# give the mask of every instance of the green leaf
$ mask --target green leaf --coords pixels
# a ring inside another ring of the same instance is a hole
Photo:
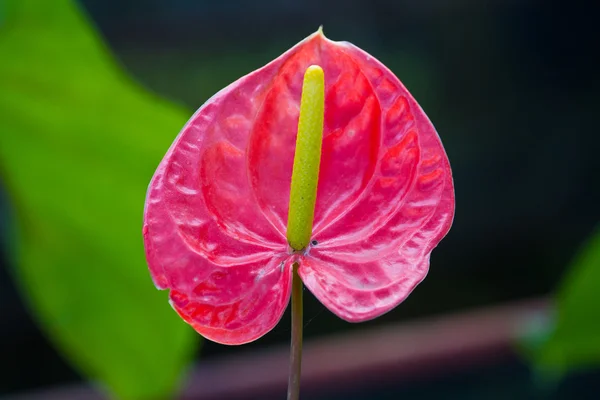
[[[15,263],[15,276],[32,312],[54,343],[71,362],[85,374],[104,383],[119,398],[160,398],[169,396],[178,384],[182,370],[193,356],[198,335],[175,314],[167,302],[167,294],[154,289],[145,261],[141,229],[146,187],[157,165],[189,115],[186,111],[148,93],[129,79],[116,64],[82,12],[70,0],[0,0],[0,55],[0,179],[5,186],[17,217]]]
[[[558,378],[566,372],[573,369],[577,369],[600,365],[600,228],[593,237],[588,241],[574,261],[560,287],[556,297],[556,314],[554,328],[551,332],[548,339],[534,352],[534,361],[538,370],[547,375]]]

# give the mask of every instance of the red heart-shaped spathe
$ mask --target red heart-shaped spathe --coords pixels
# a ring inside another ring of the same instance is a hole
[[[277,324],[289,301],[293,262],[299,262],[298,272],[307,287],[329,309],[343,319],[355,322],[375,318],[401,303],[428,272],[430,252],[450,229],[454,212],[454,193],[450,166],[437,133],[423,111],[401,83],[384,65],[350,43],[329,41],[318,31],[261,69],[229,85],[205,103],[188,122],[160,164],[149,187],[144,216],[144,236],[147,258],[154,281],[158,288],[169,289],[173,308],[204,337],[224,344],[241,344],[260,338]],[[321,65],[325,73],[325,110],[324,135],[312,243],[303,254],[289,252],[286,237],[286,224],[303,74],[311,64]]]

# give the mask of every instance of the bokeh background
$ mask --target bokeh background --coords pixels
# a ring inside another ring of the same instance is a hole
[[[338,319],[305,292],[306,341],[353,334],[359,347],[361,336],[390,326],[409,327],[414,321],[513,304],[530,299],[543,305],[506,344],[511,357],[458,371],[451,367],[412,379],[396,379],[392,368],[386,383],[366,384],[349,396],[340,380],[319,383],[307,398],[405,398],[597,398],[600,388],[600,297],[594,288],[600,284],[600,240],[594,239],[600,220],[600,135],[598,129],[600,70],[598,63],[598,2],[505,1],[279,0],[72,0],[0,0],[0,361],[0,397],[31,393],[100,380],[126,398],[164,398],[189,365],[201,366],[240,353],[252,358],[289,341],[289,315],[270,334],[248,346],[232,348],[200,341],[173,313],[162,294],[155,292],[145,266],[141,244],[141,216],[145,187],[162,155],[186,119],[216,91],[271,60],[323,25],[329,39],[350,41],[369,52],[395,72],[426,111],[441,136],[453,168],[457,208],[453,229],[433,253],[430,275],[401,306],[375,321],[354,326]],[[283,398],[283,391],[267,392],[261,398]],[[448,332],[433,331],[444,342]]]

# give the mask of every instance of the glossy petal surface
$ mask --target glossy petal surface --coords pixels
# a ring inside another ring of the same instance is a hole
[[[430,253],[451,227],[454,210],[454,191],[449,163],[436,131],[414,99],[395,76],[374,58],[349,43],[328,41],[319,31],[264,67],[231,84],[208,101],[188,122],[162,161],[150,185],[145,209],[144,234],[148,262],[157,287],[171,289],[171,302],[179,314],[204,336],[220,343],[239,344],[254,340],[269,331],[279,320],[289,301],[292,263],[300,262],[299,273],[307,287],[333,312],[349,322],[372,319],[398,305],[427,274]],[[301,254],[290,254],[285,237],[291,177],[303,74],[311,64],[319,64],[325,71],[325,114],[323,148],[312,239],[318,242]]]

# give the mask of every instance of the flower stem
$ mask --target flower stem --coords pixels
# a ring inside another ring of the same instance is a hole
[[[299,400],[301,369],[302,347],[303,325],[303,307],[302,298],[303,284],[297,272],[298,264],[294,262],[293,267],[292,290],[292,302],[291,319],[292,325],[290,363],[287,400]]]

